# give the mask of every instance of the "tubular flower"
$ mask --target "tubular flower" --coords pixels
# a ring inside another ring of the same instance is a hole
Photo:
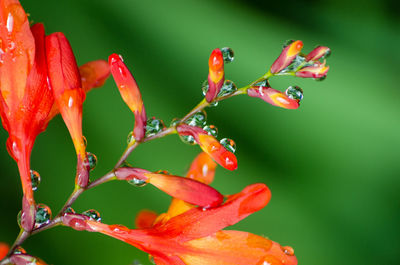
[[[46,49],[50,83],[53,90],[55,101],[66,125],[69,131],[74,144],[77,155],[77,166],[76,185],[82,187],[86,187],[89,179],[89,165],[86,154],[86,148],[82,133],[82,107],[85,97],[85,93],[82,87],[80,74],[70,45],[65,36],[61,33],[54,33],[46,37]]]
[[[277,243],[263,237],[240,231],[220,230],[245,218],[252,213],[263,208],[270,201],[270,190],[263,184],[255,184],[245,188],[242,192],[230,196],[224,205],[204,211],[198,208],[193,208],[164,222],[156,223],[153,227],[146,229],[132,229],[119,225],[108,225],[82,217],[82,224],[87,231],[99,232],[121,240],[138,248],[148,253],[153,257],[156,264],[187,264],[248,265],[255,264],[297,265],[297,260],[290,248],[283,248]]]
[[[280,55],[272,65],[270,69],[270,72],[274,74],[279,72],[285,68],[290,65],[290,64],[300,52],[303,47],[303,42],[299,40],[295,41],[294,41],[287,46],[283,49]]]
[[[115,173],[117,179],[131,181],[138,185],[142,185],[146,183],[149,183],[170,195],[192,204],[198,205],[205,208],[214,207],[220,205],[223,201],[223,196],[218,191],[207,185],[192,179],[171,175],[153,173],[144,169],[123,167],[116,170]]]
[[[117,54],[113,54],[109,56],[109,63],[113,77],[119,89],[121,96],[124,101],[128,106],[133,113],[135,117],[135,123],[133,133],[134,137],[136,141],[140,141],[145,137],[146,123],[147,119],[144,106],[140,92],[137,84],[134,78],[124,63],[121,57]]]
[[[252,97],[257,97],[272,105],[288,109],[297,109],[299,106],[299,100],[289,98],[287,95],[281,92],[270,87],[259,86],[255,86],[250,88],[247,90],[248,95]]]
[[[208,90],[205,96],[207,101],[208,102],[212,102],[217,96],[224,82],[224,62],[223,55],[220,49],[214,49],[211,54],[209,60],[209,65],[208,86]]]
[[[7,244],[0,242],[0,260],[2,260],[7,254],[9,250],[9,246]]]
[[[316,61],[324,57],[325,57],[329,56],[330,52],[330,50],[328,47],[322,46],[317,46],[316,48],[309,53],[306,57],[306,61]]]
[[[216,162],[225,168],[229,170],[233,170],[237,169],[237,159],[235,155],[227,150],[220,142],[210,135],[204,130],[200,128],[184,124],[177,125],[177,130],[178,134],[183,136],[188,135],[192,136],[199,145],[203,151],[213,158]]]
[[[14,0],[1,1],[0,10],[0,112],[4,128],[8,131],[9,135],[7,142],[7,147],[10,154],[17,162],[21,179],[24,194],[22,208],[21,225],[23,229],[30,231],[34,225],[35,205],[31,183],[30,164],[30,156],[34,142],[38,134],[47,127],[47,118],[53,103],[53,97],[47,82],[47,71],[44,41],[44,30],[42,24],[37,24],[30,29],[27,17],[19,2]]]
[[[326,77],[327,74],[329,70],[329,66],[326,66],[326,62],[325,61],[322,63],[318,62],[314,62],[314,65],[305,67],[300,70],[296,72],[296,76],[306,78],[321,78]]]

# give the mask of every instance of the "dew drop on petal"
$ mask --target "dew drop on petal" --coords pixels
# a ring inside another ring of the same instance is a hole
[[[303,91],[300,87],[296,86],[290,86],[286,89],[285,94],[291,99],[292,99],[300,101],[303,99]]]
[[[237,88],[233,81],[227,80],[225,80],[223,86],[221,88],[220,92],[218,93],[218,97],[222,97],[228,95],[229,95],[237,91]]]
[[[236,149],[236,144],[232,139],[226,138],[224,138],[220,140],[221,145],[222,145],[229,151],[233,153],[235,153]]]
[[[294,249],[292,247],[288,246],[285,246],[281,247],[282,250],[285,254],[289,256],[293,256],[294,254]]]
[[[68,207],[64,212],[66,214],[75,214],[75,210],[71,207]]]
[[[14,254],[26,254],[26,250],[20,246],[19,246],[14,250]]]
[[[32,190],[35,191],[38,189],[39,183],[40,185],[41,179],[40,174],[36,171],[34,170],[30,170],[31,178]]]
[[[180,138],[182,141],[183,142],[190,145],[195,145],[196,143],[196,142],[193,136],[189,135],[180,135]]]
[[[19,227],[22,228],[21,225],[21,223],[22,211],[20,210],[17,215],[17,222]]]
[[[203,111],[198,112],[193,115],[187,119],[186,124],[193,126],[202,127],[206,125],[206,121],[207,117],[206,113],[203,109]]]
[[[35,224],[35,228],[37,228],[41,226],[49,223],[51,218],[51,210],[47,205],[43,204],[38,204],[37,207],[36,211]]]
[[[147,119],[146,130],[146,137],[152,136],[164,130],[165,126],[163,121],[154,117]]]
[[[81,214],[87,216],[92,220],[99,222],[101,221],[101,217],[99,212],[93,209],[92,209],[85,211]]]
[[[283,45],[283,50],[285,48],[294,42],[296,40],[289,39],[291,40],[286,40]]]
[[[225,63],[229,63],[233,61],[234,59],[234,53],[233,49],[232,49],[229,47],[223,47],[225,48],[221,48],[221,50],[223,57]]]
[[[323,76],[319,78],[314,78],[314,80],[319,81],[324,81],[326,79],[327,75],[326,75],[324,76]]]
[[[171,121],[170,126],[170,127],[174,127],[178,125],[180,123],[180,119],[179,118],[175,118]]]
[[[133,145],[135,142],[135,138],[132,130],[128,135],[127,138],[127,144],[129,145]]]
[[[85,147],[86,149],[88,142],[87,144],[87,140],[85,136],[82,136],[82,139]]]
[[[164,170],[159,170],[153,173],[159,174],[168,175],[174,175],[169,172],[170,171]]]
[[[136,187],[142,187],[146,185],[148,183],[144,180],[136,178],[133,178],[133,179],[126,181],[130,184]]]
[[[204,129],[208,134],[209,135],[216,137],[217,137],[218,133],[218,130],[216,126],[212,125],[205,125],[207,126],[203,127],[203,131]]]
[[[207,93],[209,89],[209,87],[208,80],[205,80],[202,84],[202,91],[204,97]]]
[[[96,155],[92,154],[94,153],[87,152],[87,157],[90,169],[90,170],[94,170],[97,164],[97,159]]]

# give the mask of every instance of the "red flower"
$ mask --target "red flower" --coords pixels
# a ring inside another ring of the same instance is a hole
[[[144,138],[145,134],[146,125],[147,119],[145,111],[144,106],[138,86],[134,78],[124,63],[121,57],[117,54],[113,54],[109,56],[109,63],[113,77],[119,89],[121,95],[124,101],[135,115],[135,123],[133,133],[136,141],[140,141]]]
[[[187,204],[183,213],[177,208],[177,204],[155,220],[155,214],[141,214],[141,219],[137,223],[144,224],[141,229],[132,229],[119,225],[109,225],[94,221],[85,216],[69,215],[63,217],[63,223],[76,229],[102,233],[116,238],[134,246],[148,253],[153,257],[156,264],[187,264],[249,265],[253,264],[262,265],[270,264],[279,265],[297,265],[297,260],[291,247],[282,247],[277,243],[263,237],[246,232],[226,230],[220,230],[228,226],[232,225],[245,218],[252,213],[261,209],[269,202],[271,195],[268,187],[263,184],[255,184],[247,187],[241,192],[235,195],[227,196],[227,200],[223,205],[206,210]],[[206,159],[202,156],[195,160],[187,176],[208,181],[214,172],[212,168],[208,171],[209,166],[212,161]]]
[[[257,97],[272,105],[288,109],[297,109],[299,106],[299,102],[298,100],[289,98],[286,94],[274,89],[270,87],[258,86],[254,86],[256,87],[252,87],[247,90],[248,95],[252,97]]]
[[[208,90],[205,96],[207,101],[208,102],[212,102],[217,96],[224,82],[224,62],[223,55],[220,49],[214,49],[211,54],[209,60],[209,65],[208,86]]]
[[[323,63],[319,62],[314,62],[314,65],[302,68],[302,69],[296,72],[296,76],[306,78],[321,78],[326,77],[327,74],[329,70],[329,66],[326,66],[326,62],[324,61]]]
[[[233,170],[237,169],[237,159],[235,155],[227,150],[221,143],[212,136],[202,129],[198,127],[191,126],[184,124],[180,124],[177,128],[179,135],[188,135],[192,136],[199,145],[200,145],[201,149],[214,159],[220,165],[229,170]]]
[[[28,19],[22,7],[17,0],[3,0],[0,4],[0,110],[3,126],[9,133],[9,137],[7,141],[7,147],[10,154],[17,162],[21,179],[24,194],[22,211],[21,224],[24,229],[28,231],[33,227],[35,212],[35,205],[31,183],[30,166],[30,157],[32,148],[37,135],[44,130],[51,119],[58,111],[54,104],[53,92],[50,87],[47,61],[52,59],[52,55],[46,54],[45,34],[43,24],[36,24],[30,28]],[[107,71],[103,66],[101,71],[98,63],[92,63],[94,71],[86,72],[83,77],[93,81],[87,84],[87,90],[100,83],[94,80],[103,80],[108,76]]]

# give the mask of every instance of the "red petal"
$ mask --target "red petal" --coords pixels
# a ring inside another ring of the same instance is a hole
[[[209,60],[209,68],[208,83],[209,87],[205,97],[206,97],[207,102],[211,102],[212,100],[216,98],[223,84],[224,80],[224,62],[222,53],[220,49],[214,49],[211,54]]]
[[[87,93],[89,91],[93,88],[96,88],[102,86],[110,74],[110,67],[106,60],[97,60],[96,61],[92,61],[85,64],[79,67],[79,71],[81,76],[82,86],[83,90]]]
[[[2,260],[7,254],[9,250],[9,246],[7,244],[0,242],[0,260]]]
[[[148,178],[148,182],[175,198],[180,199],[191,204],[198,205],[202,207],[215,207],[219,205],[223,202],[223,197],[218,191],[211,187],[207,185],[197,181],[190,179],[177,176],[160,174],[150,173],[145,174]]]
[[[211,159],[209,155],[203,152],[202,152],[194,159],[192,163],[186,176],[188,178],[194,179],[203,183],[208,184],[212,183],[213,179],[214,179],[215,171],[217,164]]]
[[[241,192],[233,196],[224,205],[204,211],[199,208],[194,208],[186,212],[171,219],[163,225],[154,230],[158,234],[162,237],[171,238],[175,238],[180,241],[186,241],[207,236],[216,232],[226,227],[234,224],[245,218],[252,213],[261,209],[269,202],[271,195],[270,191],[266,185],[262,184],[254,184],[247,187]]]
[[[287,46],[283,49],[280,55],[272,65],[270,69],[271,73],[275,73],[279,72],[285,68],[290,65],[290,64],[297,55],[301,50],[303,46],[303,45],[302,41],[298,40],[293,42]]]
[[[290,99],[288,96],[283,93],[279,91],[269,87],[264,87],[260,86],[258,87],[253,87],[248,89],[247,92],[249,96],[253,97],[257,97],[272,105],[288,109],[296,109],[300,106],[298,101],[294,99]]]
[[[158,215],[154,211],[148,210],[141,210],[137,215],[135,219],[135,226],[140,229],[151,228]]]

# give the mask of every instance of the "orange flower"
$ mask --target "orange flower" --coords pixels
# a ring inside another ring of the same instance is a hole
[[[24,194],[21,221],[22,228],[28,231],[33,227],[35,212],[35,205],[31,183],[30,166],[30,157],[32,148],[37,135],[44,130],[51,119],[58,111],[54,104],[54,99],[49,82],[49,77],[47,61],[51,55],[46,54],[44,26],[40,23],[29,28],[29,22],[23,9],[18,0],[5,0],[0,2],[0,110],[3,126],[8,132],[7,148],[10,154],[17,162],[21,179]],[[104,80],[108,76],[107,69],[100,67],[100,63],[92,63],[92,72],[86,71],[82,77],[92,82],[86,82],[87,90],[101,83],[96,81]]]
[[[177,132],[181,135],[188,135],[192,136],[199,145],[203,151],[213,158],[216,162],[225,168],[229,170],[233,170],[237,169],[237,159],[235,155],[227,150],[221,143],[212,136],[202,129],[201,128],[184,124],[177,125]]]
[[[212,102],[217,96],[224,82],[224,62],[223,55],[220,49],[214,49],[211,54],[209,60],[209,65],[208,86],[208,90],[205,96],[207,101],[208,102]]]
[[[128,106],[134,114],[135,118],[135,123],[133,133],[136,141],[140,141],[144,138],[145,134],[146,125],[147,119],[143,103],[139,89],[137,84],[134,78],[124,63],[121,57],[117,54],[113,54],[109,56],[109,63],[113,77],[119,89],[121,95],[124,101]]]

